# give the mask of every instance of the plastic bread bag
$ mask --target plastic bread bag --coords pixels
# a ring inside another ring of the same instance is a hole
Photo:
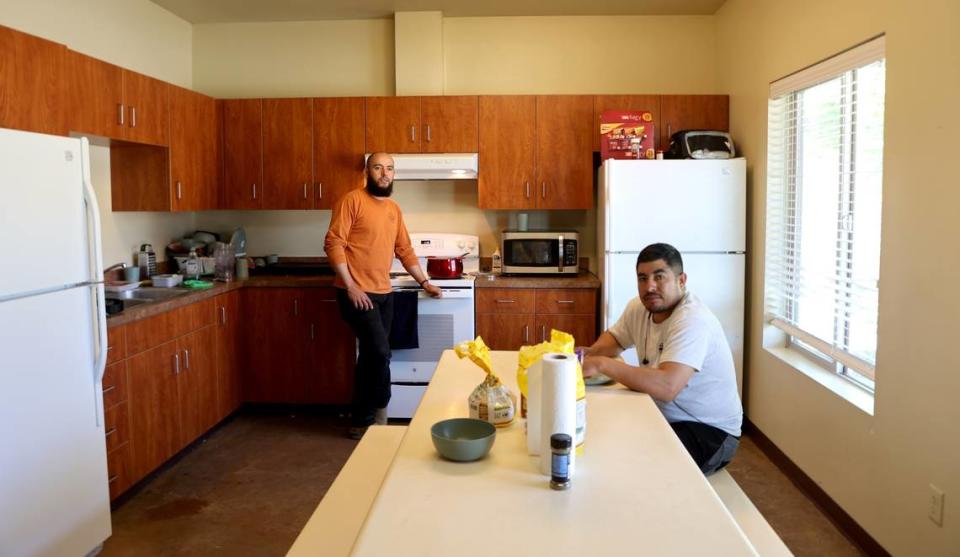
[[[485,379],[473,390],[468,399],[470,417],[491,423],[497,427],[504,427],[510,425],[514,420],[516,413],[516,401],[515,396],[501,381],[494,371],[490,360],[489,349],[479,335],[475,340],[462,343],[455,347],[455,351],[459,358],[468,358],[486,373]]]
[[[551,329],[550,340],[534,345],[521,347],[518,356],[517,383],[521,394],[521,416],[526,418],[528,390],[528,370],[547,353],[557,352],[569,354],[575,354],[575,338],[568,333],[554,329]],[[586,390],[581,366],[578,362],[577,368],[576,403],[576,433],[574,441],[576,448],[577,454],[582,454],[586,427]]]

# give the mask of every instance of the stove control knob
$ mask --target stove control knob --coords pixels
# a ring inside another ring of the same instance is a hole
[[[468,243],[468,250],[472,253],[474,250],[476,246],[474,242],[473,243],[472,241]]]
[[[458,248],[463,249],[465,245],[465,244],[463,240],[458,240],[457,245]]]

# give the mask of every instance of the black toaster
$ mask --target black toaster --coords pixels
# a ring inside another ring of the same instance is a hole
[[[729,133],[721,131],[709,130],[683,130],[671,134],[669,150],[665,154],[664,158],[673,159],[727,159],[735,157],[735,147]]]

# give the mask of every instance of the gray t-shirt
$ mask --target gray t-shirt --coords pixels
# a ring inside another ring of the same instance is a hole
[[[720,429],[734,436],[741,436],[742,408],[737,389],[735,367],[730,347],[718,319],[696,296],[688,292],[667,320],[655,324],[639,297],[630,300],[621,318],[608,330],[623,348],[635,347],[642,366],[655,367],[661,362],[673,362],[689,366],[696,370],[686,386],[673,401],[665,402],[654,399],[668,422],[697,421]]]

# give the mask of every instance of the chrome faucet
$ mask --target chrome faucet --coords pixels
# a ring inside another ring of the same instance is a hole
[[[128,264],[124,262],[123,262],[112,265],[104,270],[103,269],[103,274],[106,274],[111,271],[120,268],[118,269],[123,269],[127,268]]]

